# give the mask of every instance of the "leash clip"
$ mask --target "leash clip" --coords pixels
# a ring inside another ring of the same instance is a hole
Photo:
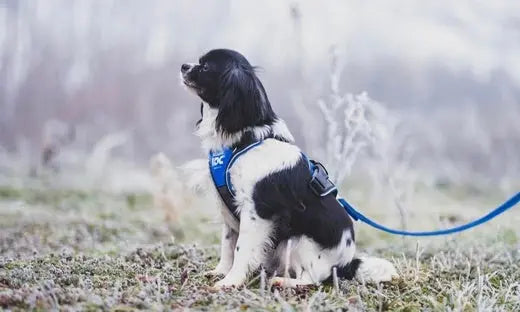
[[[313,160],[310,160],[312,167],[312,177],[309,183],[311,189],[317,196],[322,197],[332,193],[335,197],[337,194],[337,189],[333,182],[329,179],[327,170],[325,168],[322,164]]]

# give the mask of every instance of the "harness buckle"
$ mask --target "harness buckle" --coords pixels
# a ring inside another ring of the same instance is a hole
[[[312,167],[312,177],[309,183],[309,186],[311,189],[317,196],[322,197],[332,193],[335,197],[338,192],[336,187],[333,182],[329,179],[327,170],[325,168],[322,164],[314,160],[310,160]]]

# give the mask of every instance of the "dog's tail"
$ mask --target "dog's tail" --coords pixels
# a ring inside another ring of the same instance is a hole
[[[354,258],[349,264],[337,268],[337,272],[338,278],[351,280],[355,278],[363,282],[372,283],[377,283],[390,281],[394,278],[398,277],[397,271],[392,263],[384,259],[373,257],[362,257],[358,258]]]

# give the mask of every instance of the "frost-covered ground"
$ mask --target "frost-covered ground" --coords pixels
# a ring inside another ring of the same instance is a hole
[[[520,255],[519,232],[520,211],[514,210],[487,225],[464,234],[428,240],[392,237],[361,225],[357,226],[359,251],[391,259],[402,277],[390,283],[378,286],[361,284],[355,281],[341,281],[337,290],[331,284],[293,290],[262,289],[259,276],[253,276],[247,286],[238,290],[214,292],[209,286],[214,283],[203,274],[217,263],[218,223],[201,206],[183,212],[177,225],[166,223],[162,210],[153,207],[151,195],[135,192],[111,193],[48,187],[37,183],[26,187],[1,186],[0,191],[0,308],[8,310],[125,310],[142,309],[153,310],[189,308],[193,310],[265,310],[282,311],[305,310],[330,310],[453,311],[518,311],[520,307]],[[502,194],[479,193],[453,187],[437,192],[423,191],[415,208],[408,218],[409,229],[429,229],[469,220],[500,201]],[[400,226],[395,211],[380,208],[352,191],[352,200],[359,205],[370,215],[391,225]]]

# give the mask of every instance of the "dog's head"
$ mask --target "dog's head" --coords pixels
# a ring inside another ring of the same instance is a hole
[[[218,110],[216,121],[217,130],[225,134],[232,134],[256,126],[271,125],[276,119],[263,86],[255,73],[255,68],[249,63],[245,57],[236,51],[224,49],[215,49],[200,57],[198,64],[182,64],[181,69],[182,82],[192,90],[205,102],[212,108]]]

